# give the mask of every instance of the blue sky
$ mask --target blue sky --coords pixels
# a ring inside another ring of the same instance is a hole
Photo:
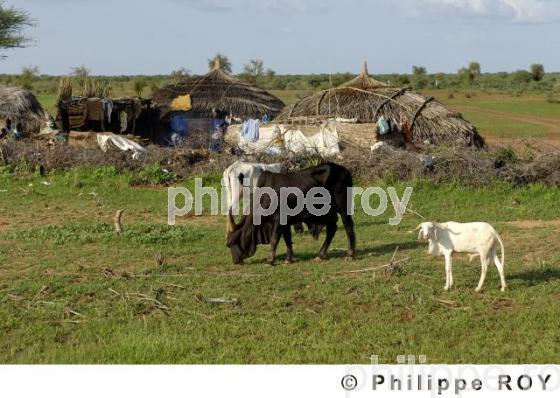
[[[560,0],[228,0],[128,0],[4,0],[5,5],[11,5],[28,10],[38,25],[25,31],[35,40],[31,47],[7,52],[8,58],[0,62],[0,73],[18,73],[23,66],[37,65],[43,74],[67,74],[73,66],[85,65],[96,74],[166,74],[183,66],[196,74],[206,72],[208,58],[217,52],[222,52],[229,56],[237,73],[250,58],[262,58],[267,66],[280,73],[292,74],[301,73],[358,72],[363,61],[367,59],[371,73],[410,72],[412,65],[423,65],[431,72],[453,72],[473,60],[480,61],[483,71],[510,71],[528,67],[533,63],[544,63],[546,71],[560,71]]]

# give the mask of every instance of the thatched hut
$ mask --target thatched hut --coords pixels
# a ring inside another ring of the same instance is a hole
[[[385,119],[407,123],[411,130],[413,142],[421,143],[426,142],[456,146],[471,146],[480,147],[484,146],[484,141],[472,124],[464,119],[459,113],[449,110],[433,97],[426,97],[413,91],[409,87],[401,88],[388,85],[369,77],[365,62],[361,74],[347,83],[308,96],[285,108],[275,121],[287,124],[300,123],[316,120],[323,120],[335,118],[354,119],[357,123],[354,127],[340,125],[341,141],[349,141],[363,145],[372,142],[374,125],[382,115]]]
[[[260,118],[266,115],[274,117],[285,107],[281,100],[260,87],[240,80],[224,71],[218,61],[209,73],[202,76],[195,76],[187,78],[176,84],[168,85],[154,92],[152,98],[154,105],[160,109],[160,118],[164,121],[168,121],[174,114],[181,113],[188,119],[190,128],[203,128],[212,118],[212,110],[217,110],[240,119],[255,118]]]
[[[4,122],[8,119],[12,120],[12,125],[15,127],[17,123],[21,123],[25,133],[38,133],[45,120],[45,115],[42,107],[35,96],[30,91],[19,88],[13,87],[0,86],[0,121]]]

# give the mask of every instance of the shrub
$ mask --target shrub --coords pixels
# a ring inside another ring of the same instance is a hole
[[[130,183],[133,185],[166,185],[173,182],[177,180],[177,175],[162,167],[159,163],[155,163],[146,167],[133,177]]]

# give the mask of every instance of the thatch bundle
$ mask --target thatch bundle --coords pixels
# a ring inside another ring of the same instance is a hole
[[[72,97],[73,89],[72,84],[72,80],[70,76],[62,76],[59,81],[58,92],[58,93],[59,100],[70,100]]]
[[[276,116],[282,109],[284,105],[281,100],[259,87],[242,81],[224,72],[217,62],[213,69],[206,75],[187,78],[176,84],[168,85],[154,92],[152,98],[155,105],[159,107],[164,115],[171,111],[171,104],[178,96],[190,95],[192,103],[192,111],[197,117],[206,118],[212,117],[212,110],[216,109],[228,112],[237,117],[244,118],[259,118],[266,114],[272,117]]]
[[[374,123],[383,115],[387,120],[406,121],[413,131],[413,141],[418,142],[429,141],[434,144],[483,147],[485,143],[474,126],[463,118],[460,114],[449,110],[432,97],[425,97],[407,88],[400,88],[387,85],[369,77],[365,63],[362,72],[358,77],[340,86],[322,91],[304,98],[292,105],[286,107],[276,119],[278,122],[289,123],[302,118],[328,118],[339,117],[357,120],[362,123]]]
[[[0,119],[11,119],[14,127],[17,123],[21,123],[25,132],[36,133],[40,131],[41,125],[45,119],[45,115],[42,107],[34,95],[30,91],[14,87],[10,87],[0,86]]]

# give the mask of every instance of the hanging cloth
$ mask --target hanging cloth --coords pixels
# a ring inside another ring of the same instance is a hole
[[[126,132],[128,125],[128,116],[127,112],[123,111],[122,110],[119,114],[120,127],[120,131],[122,132]]]
[[[189,95],[182,95],[184,96],[179,96],[173,99],[170,106],[170,110],[173,111],[181,111],[186,112],[192,109],[192,105],[191,96]]]
[[[259,137],[259,121],[255,119],[250,119],[246,121],[242,125],[241,129],[241,133],[245,140],[252,142],[258,141]]]

